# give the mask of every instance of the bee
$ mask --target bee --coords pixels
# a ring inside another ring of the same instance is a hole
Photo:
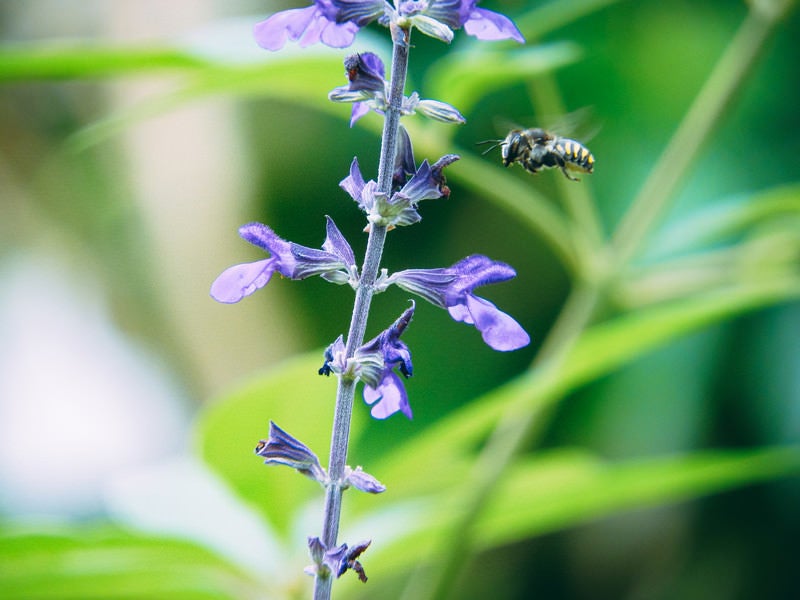
[[[482,154],[486,154],[500,145],[503,165],[507,167],[516,162],[531,173],[536,173],[545,168],[559,168],[568,179],[574,181],[579,179],[570,175],[570,171],[582,172],[591,174],[594,168],[595,158],[589,149],[581,143],[575,140],[558,136],[538,127],[528,129],[515,129],[509,132],[504,140],[488,140],[480,143],[495,143]]]

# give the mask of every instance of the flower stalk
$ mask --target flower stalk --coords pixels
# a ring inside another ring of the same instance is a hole
[[[374,21],[390,30],[393,47],[390,81],[385,80],[383,63],[374,52],[349,55],[344,62],[348,85],[336,88],[328,96],[332,102],[352,102],[351,125],[371,110],[384,116],[377,180],[365,181],[355,157],[348,176],[339,183],[366,215],[368,238],[363,264],[359,269],[350,245],[329,216],[322,249],[306,247],[284,239],[265,224],[251,223],[239,229],[240,237],[270,254],[268,258],[229,267],[211,284],[211,297],[222,303],[235,304],[269,283],[275,273],[295,281],[316,275],[338,285],[348,284],[356,293],[346,340],[341,335],[326,349],[319,375],[337,375],[337,392],[327,472],[312,449],[271,421],[269,439],[258,442],[256,452],[267,464],[288,466],[325,487],[322,536],[308,536],[308,550],[313,563],[304,570],[315,578],[314,599],[329,600],[334,579],[351,569],[364,583],[368,579],[359,558],[371,543],[369,539],[353,545],[338,542],[343,491],[351,487],[365,493],[380,494],[387,488],[359,466],[347,466],[351,419],[357,383],[363,383],[363,398],[375,419],[383,420],[398,412],[411,419],[413,415],[402,377],[409,378],[413,371],[410,348],[400,338],[410,323],[416,307],[414,302],[386,329],[364,344],[371,298],[393,284],[446,310],[455,321],[474,326],[492,350],[509,351],[525,347],[531,340],[520,324],[492,303],[474,294],[474,288],[511,279],[517,275],[512,266],[475,254],[445,268],[407,269],[391,275],[380,265],[388,230],[420,222],[419,202],[450,196],[443,170],[460,158],[448,153],[431,164],[427,159],[417,166],[408,132],[400,126],[400,117],[417,114],[455,125],[466,122],[457,109],[442,101],[421,99],[417,92],[404,96],[412,29],[450,43],[456,28],[483,40],[524,39],[512,21],[503,15],[476,7],[477,0],[450,2],[395,2],[393,6],[383,0],[315,0],[309,7],[278,12],[256,25],[254,32],[258,44],[274,52],[292,40],[302,47],[319,42],[335,48],[349,47],[359,29]]]
[[[357,381],[340,376],[338,383],[330,450],[329,467],[330,484],[326,490],[323,524],[322,540],[327,548],[335,548],[337,541],[342,502],[343,487],[338,483],[342,479],[347,459],[351,418]],[[390,86],[389,107],[385,114],[378,174],[378,191],[389,195],[391,191],[393,169],[396,153],[402,103],[408,64],[409,50],[407,32],[402,41],[394,40]],[[356,293],[345,350],[345,358],[352,358],[364,339],[369,311],[386,238],[387,226],[372,224],[370,230],[360,280]],[[314,600],[326,600],[330,598],[333,578],[330,574],[317,573],[315,579]]]

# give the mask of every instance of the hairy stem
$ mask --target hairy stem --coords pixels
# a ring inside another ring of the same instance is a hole
[[[328,471],[331,482],[326,492],[322,541],[327,549],[336,548],[342,502],[342,489],[339,483],[343,478],[347,457],[351,418],[355,393],[356,382],[340,378],[338,383]],[[390,108],[386,111],[383,131],[377,184],[379,192],[390,194],[399,127],[400,114],[407,71],[409,48],[407,44],[394,43],[389,102]],[[346,355],[349,359],[363,343],[374,286],[378,274],[387,231],[385,227],[371,224],[369,236],[346,343]],[[331,593],[333,576],[329,574],[316,576],[314,594],[314,600],[329,600]]]

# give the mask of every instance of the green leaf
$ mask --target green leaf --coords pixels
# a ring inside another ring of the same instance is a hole
[[[641,459],[618,463],[608,463],[561,450],[519,462],[504,477],[481,517],[476,529],[477,547],[491,547],[566,528],[619,511],[675,503],[756,483],[800,474],[800,445],[747,450],[705,451],[687,455]]]
[[[220,64],[199,70],[176,90],[148,98],[127,109],[89,125],[72,136],[69,143],[73,150],[78,151],[103,141],[136,123],[205,98],[222,94],[243,97],[252,97],[281,100],[304,105],[319,111],[339,115],[344,119],[349,113],[347,108],[329,101],[326,96],[331,89],[341,84],[341,57],[327,53],[315,53],[272,57],[268,60],[252,64]],[[303,73],[303,77],[297,77],[297,73]]]
[[[475,541],[477,549],[484,550],[574,526],[631,509],[660,506],[686,501],[748,485],[800,474],[800,446],[746,449],[704,451],[680,456],[658,457],[619,462],[608,462],[575,449],[559,449],[517,462],[502,480],[476,524]],[[413,513],[411,503],[406,508],[409,517],[404,520],[405,534],[389,541],[376,536],[366,565],[371,585],[379,586],[381,582],[411,569],[421,557],[427,556],[458,521],[461,509],[460,499],[465,496],[459,486],[448,486],[423,504],[418,502]],[[355,592],[358,586],[343,580],[341,591]],[[381,588],[375,586],[369,592],[381,598]],[[396,513],[402,514],[402,504],[397,504]]]
[[[665,228],[650,245],[649,255],[666,256],[709,245],[724,242],[770,223],[779,223],[789,219],[800,219],[800,183],[793,183],[742,196],[723,202],[717,202],[692,212],[689,216]]]
[[[239,570],[207,550],[184,541],[131,534],[109,527],[39,533],[0,531],[0,596],[6,600],[56,599],[61,600],[73,599],[158,598],[173,600],[256,598],[258,594],[256,583]]]
[[[553,0],[544,4],[540,4],[514,21],[529,43],[534,41],[556,30],[566,26],[597,11],[621,1],[622,0]]]
[[[733,288],[651,307],[596,325],[585,332],[562,363],[553,368],[532,370],[474,401],[413,438],[376,470],[383,482],[392,486],[392,493],[404,497],[431,492],[460,478],[474,460],[474,453],[501,417],[512,418],[543,410],[564,398],[569,392],[630,362],[645,353],[691,332],[760,308],[800,298],[800,281],[783,281]],[[418,477],[421,470],[426,476]]]
[[[88,43],[68,44],[47,43],[39,45],[25,45],[7,46],[0,48],[0,82],[108,77],[160,71],[177,72],[211,66],[207,60],[179,49],[168,47],[111,47]]]
[[[473,45],[469,51],[450,53],[435,63],[426,74],[423,97],[442,99],[455,106],[465,115],[473,108],[476,102],[486,95],[487,90],[495,90],[524,82],[535,76],[576,62],[581,56],[580,48],[572,42],[560,42],[510,51],[492,51],[484,45]]]
[[[249,503],[281,533],[287,534],[292,518],[307,500],[318,497],[322,504],[323,490],[319,484],[284,466],[264,465],[262,459],[253,454],[258,440],[267,438],[270,420],[307,445],[317,454],[324,467],[327,461],[336,391],[336,378],[321,377],[316,373],[323,361],[322,351],[298,357],[275,366],[269,373],[251,380],[225,396],[201,414],[197,427],[198,445],[203,458],[231,487],[240,497]],[[357,416],[352,423],[351,434],[356,437],[363,422]]]

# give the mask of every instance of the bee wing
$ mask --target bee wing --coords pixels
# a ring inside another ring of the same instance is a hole
[[[585,106],[570,112],[557,115],[543,115],[540,120],[543,128],[560,136],[574,139],[586,144],[600,131],[601,126],[591,106]]]

